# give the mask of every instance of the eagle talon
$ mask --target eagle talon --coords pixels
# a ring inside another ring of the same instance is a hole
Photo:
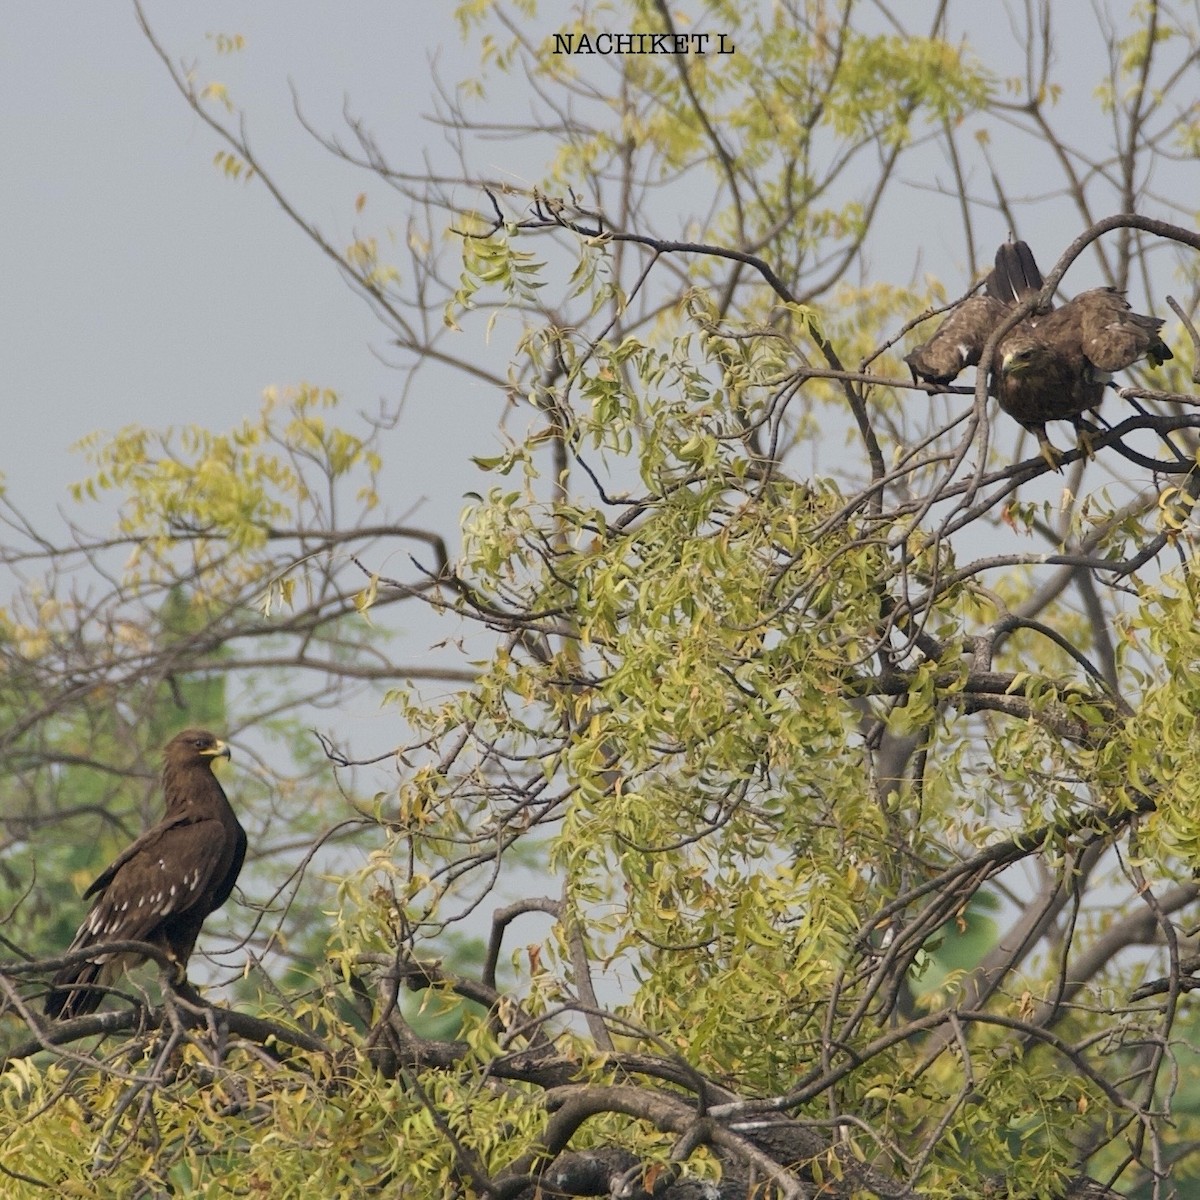
[[[1052,470],[1061,473],[1064,453],[1058,450],[1049,439],[1043,427],[1038,434],[1039,448],[1041,456]]]

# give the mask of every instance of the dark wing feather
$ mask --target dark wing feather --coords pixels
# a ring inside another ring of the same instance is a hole
[[[202,908],[205,916],[218,906],[214,898],[225,884],[234,855],[225,825],[216,818],[167,821],[149,831],[132,847],[101,877],[110,876],[82,928],[91,930],[93,938],[133,938],[144,941],[169,916]],[[224,902],[233,886],[230,881],[220,901]]]
[[[235,822],[236,837],[222,819],[180,816],[165,820],[138,838],[94,881],[85,894],[97,897],[69,949],[75,951],[102,942],[130,940],[160,945],[184,966],[205,917],[227,900],[244,860],[247,838]],[[131,964],[129,955],[101,955],[94,959],[64,967],[55,977],[45,1006],[49,1015],[67,1017],[94,1011],[103,993],[85,985],[108,983]]]
[[[1055,329],[1059,321],[1063,327],[1062,338],[1076,337],[1081,353],[1097,371],[1109,373],[1125,369],[1145,357],[1156,367],[1174,356],[1159,335],[1164,320],[1133,312],[1124,296],[1113,288],[1099,288],[1083,292],[1047,318],[1043,324]]]
[[[1044,285],[1044,280],[1028,244],[1020,240],[1003,243],[997,250],[993,270],[987,278],[986,287],[987,293],[1010,307],[1041,291]]]
[[[978,364],[988,337],[1008,311],[1008,307],[993,296],[981,294],[969,297],[951,311],[928,341],[916,347],[905,358],[915,376],[932,383],[948,384],[966,367]]]
[[[186,821],[188,817],[181,815],[168,817],[144,832],[119,855],[88,887],[81,896],[86,899],[103,891],[127,862],[137,857],[149,846],[158,842],[166,831]]]

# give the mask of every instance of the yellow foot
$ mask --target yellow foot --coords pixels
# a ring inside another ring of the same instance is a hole
[[[1044,427],[1034,431],[1038,438],[1040,453],[1051,469],[1061,473],[1063,456],[1050,441]]]
[[[1101,432],[1087,422],[1081,421],[1076,424],[1077,445],[1084,455],[1086,459],[1091,460],[1095,458],[1095,448],[1092,438],[1095,433]]]

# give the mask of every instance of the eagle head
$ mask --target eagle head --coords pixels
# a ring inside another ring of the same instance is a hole
[[[165,747],[164,755],[168,763],[183,765],[189,762],[206,762],[211,765],[212,760],[218,757],[231,758],[230,748],[225,742],[210,732],[198,729],[187,729],[176,735]]]
[[[1039,342],[1031,339],[1021,339],[1006,347],[1001,359],[1000,366],[1001,373],[1007,376],[1018,376],[1039,368],[1051,353],[1047,348]]]

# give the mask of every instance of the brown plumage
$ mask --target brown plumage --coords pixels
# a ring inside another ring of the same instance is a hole
[[[1081,293],[1057,309],[1030,317],[1007,335],[998,350],[999,366],[991,382],[1001,408],[1033,432],[1048,463],[1057,467],[1059,457],[1046,432],[1046,421],[1069,420],[1082,432],[1082,414],[1099,407],[1113,372],[1127,368],[1145,357],[1155,367],[1174,356],[1159,335],[1163,320],[1134,313],[1121,293],[1111,288],[1098,288]],[[1086,452],[1090,453],[1090,441],[1080,432]]]
[[[1084,366],[1077,346],[1057,344],[1045,337],[1041,326],[1023,323],[1003,340],[997,352],[999,365],[992,378],[993,389],[1001,409],[1035,434],[1043,457],[1051,466],[1058,467],[1059,457],[1046,432],[1046,422],[1050,420],[1071,420],[1079,429],[1082,414],[1100,405],[1105,383],[1093,378]]]
[[[1009,305],[988,294],[977,294],[969,297],[953,308],[928,341],[916,347],[905,358],[914,376],[927,382],[944,385],[953,381],[965,367],[978,365],[985,344],[992,331],[1009,311]]]
[[[1081,355],[1096,378],[1124,369],[1145,358],[1155,367],[1172,358],[1172,352],[1161,339],[1160,332],[1164,320],[1133,312],[1122,293],[1110,288],[1098,288],[1081,293],[1059,308],[1037,319],[1036,326],[1039,332],[1053,344],[1063,347],[1065,353]]]
[[[1048,462],[1057,466],[1057,453],[1047,438],[1045,423],[1052,420],[1069,420],[1082,429],[1082,414],[1099,406],[1113,373],[1144,359],[1156,367],[1174,356],[1159,335],[1163,320],[1133,312],[1122,294],[1111,287],[1085,291],[1060,307],[1030,314],[1006,335],[997,348],[990,386],[1002,409],[1034,433]],[[914,377],[947,385],[966,366],[978,364],[988,337],[1014,306],[1041,291],[1045,282],[1026,242],[1007,242],[998,249],[984,294],[970,297],[951,312],[928,341],[906,356]]]
[[[175,961],[181,979],[185,976],[187,963],[205,918],[227,901],[241,868],[246,850],[246,836],[212,770],[214,757],[229,757],[228,747],[208,731],[189,729],[177,735],[165,748],[162,781],[166,811],[162,820],[135,840],[89,887],[83,897],[96,896],[70,947],[72,951],[111,941],[134,940],[160,947]],[[55,976],[44,1006],[49,1017],[66,1019],[95,1011],[108,987],[128,967],[145,960],[131,954],[102,954],[65,967]]]
[[[997,250],[993,270],[988,274],[984,293],[970,296],[952,309],[928,341],[916,347],[905,358],[915,379],[942,385],[952,382],[965,367],[978,365],[985,345],[992,332],[1017,303],[1042,289],[1043,280],[1027,244],[1023,242],[1006,242]]]
[[[996,367],[990,383],[1001,409],[1035,434],[1043,457],[1053,466],[1058,464],[1058,453],[1050,442],[1044,425],[1050,419],[1067,419],[1077,422],[1083,413],[1100,404],[1104,386],[1091,380],[1077,340],[1069,337],[1070,321],[1062,322],[1062,309],[1032,313],[1006,335],[996,354]],[[988,288],[1014,305],[1041,291],[1045,281],[1027,244],[1022,241],[1004,243],[997,251],[994,269],[988,280]],[[1045,337],[1049,323],[1051,336]]]

